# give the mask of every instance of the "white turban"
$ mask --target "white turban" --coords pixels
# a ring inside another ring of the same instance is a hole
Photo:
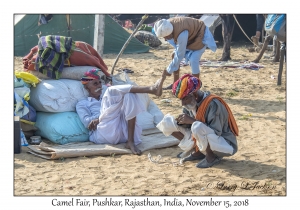
[[[155,23],[154,27],[154,31],[157,37],[165,37],[169,35],[173,32],[173,26],[169,21],[165,19],[163,19],[159,20],[159,21]]]

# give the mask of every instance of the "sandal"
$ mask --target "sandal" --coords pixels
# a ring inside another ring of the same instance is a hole
[[[129,69],[125,69],[127,68],[123,69],[119,69],[116,71],[121,72],[122,72],[122,71],[126,73],[133,73],[135,72]]]
[[[195,156],[194,157],[191,153],[190,155],[182,159],[184,160],[181,162],[192,161],[197,160],[201,160],[205,159],[205,155]]]
[[[210,164],[205,157],[203,160],[196,164],[196,167],[199,168],[208,168],[220,162],[221,160],[221,158],[216,157]]]
[[[168,86],[163,88],[163,90],[171,90],[173,86],[173,84],[172,84],[168,85]]]
[[[126,73],[133,73],[135,72],[129,69],[124,69],[122,70]]]

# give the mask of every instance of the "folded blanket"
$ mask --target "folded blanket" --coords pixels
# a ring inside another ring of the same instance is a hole
[[[49,78],[54,79],[58,79],[62,77],[62,72],[64,67],[69,66],[87,66],[96,67],[100,69],[107,77],[111,75],[107,72],[108,68],[101,57],[95,49],[90,45],[84,42],[79,41],[75,41],[75,47],[71,52],[70,56],[62,56],[58,59],[65,59],[63,60],[57,60],[58,56],[55,60],[51,60],[56,54],[51,50],[43,51],[45,53],[52,53],[51,56],[45,55],[41,55],[49,58],[45,62],[38,58],[41,52],[38,45],[32,48],[29,54],[23,57],[23,69],[26,71],[32,71],[37,70],[37,72],[41,72]],[[42,65],[40,67],[36,65]],[[59,70],[55,70],[57,67]]]
[[[59,79],[61,75],[64,66],[65,60],[69,59],[70,56],[75,47],[75,43],[72,39],[71,37],[60,36],[54,35],[50,35],[46,36],[42,36],[39,40],[38,45],[38,55],[36,59],[35,68],[38,71],[42,73],[47,75],[49,77],[55,79]]]
[[[50,160],[72,157],[95,156],[105,156],[119,154],[133,154],[130,150],[125,148],[125,143],[115,145],[105,144],[95,144],[91,142],[87,142],[73,143],[62,145],[55,144],[42,142],[40,145],[28,145],[28,153],[32,154],[39,157]],[[162,148],[174,146],[178,145],[180,141],[172,136],[167,137],[156,128],[154,129],[144,130],[142,134],[142,143],[137,146],[142,152],[152,149]]]

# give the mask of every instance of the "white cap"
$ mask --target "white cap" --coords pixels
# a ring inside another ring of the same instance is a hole
[[[173,26],[169,21],[165,19],[160,19],[162,20],[157,21],[154,26],[154,31],[157,37],[165,37],[169,35],[173,32]]]

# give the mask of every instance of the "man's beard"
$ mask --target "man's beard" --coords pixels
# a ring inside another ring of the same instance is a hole
[[[183,107],[189,111],[195,111],[196,109],[197,103],[195,99],[193,99],[190,104],[184,105]]]
[[[96,93],[103,90],[101,89],[103,88],[99,88],[94,91],[95,93],[96,91]]]

